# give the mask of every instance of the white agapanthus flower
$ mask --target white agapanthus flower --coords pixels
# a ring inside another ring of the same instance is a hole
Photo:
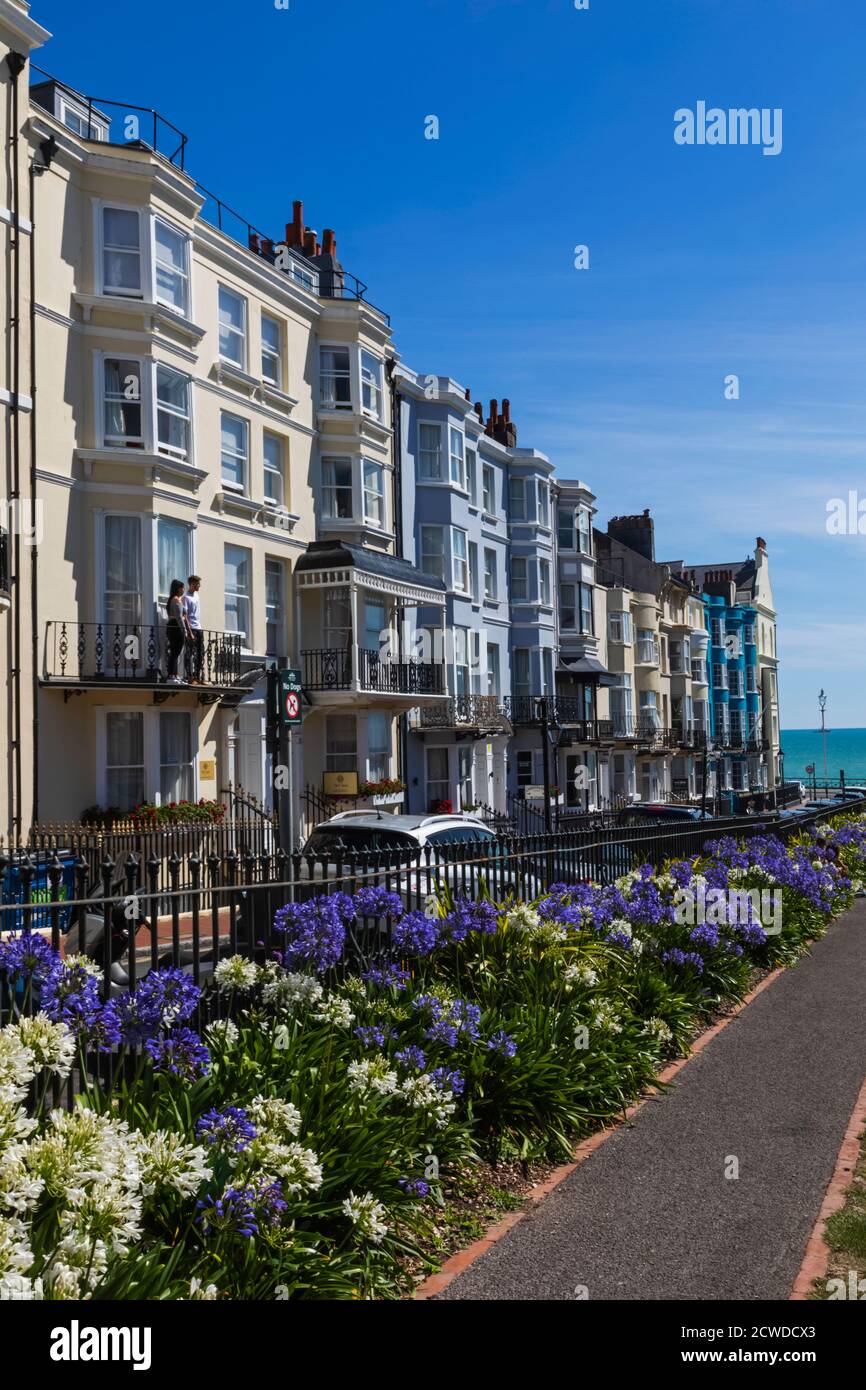
[[[598,980],[598,973],[587,964],[572,963],[567,966],[562,974],[567,989],[576,986],[594,986]]]
[[[640,958],[645,948],[645,944],[644,941],[634,936],[631,943],[631,954],[636,958]]]
[[[65,969],[71,971],[75,970],[80,971],[94,978],[102,980],[104,972],[102,967],[95,962],[89,957],[81,953],[73,953],[64,957],[63,964]]]
[[[324,992],[322,985],[313,977],[305,974],[281,972],[278,976],[271,977],[263,984],[263,1000],[277,1009],[292,1014],[317,1003],[322,999]]]
[[[258,976],[257,964],[241,955],[237,954],[219,961],[214,971],[214,977],[220,989],[225,991],[236,990],[248,990],[256,984]]]
[[[666,872],[656,876],[656,883],[659,889],[665,891],[674,889],[676,885],[676,881],[670,873]]]
[[[193,1197],[212,1175],[212,1170],[208,1165],[204,1147],[188,1144],[181,1133],[174,1131],[158,1130],[151,1133],[138,1135],[138,1154],[141,1166],[141,1193],[146,1197],[168,1190],[173,1191],[184,1197]]]
[[[316,1191],[321,1187],[323,1171],[315,1152],[296,1142],[281,1143],[266,1136],[253,1140],[248,1151],[250,1161],[268,1177],[279,1179],[286,1194],[294,1196],[307,1191]]]
[[[30,1083],[37,1070],[33,1052],[23,1041],[16,1026],[8,1026],[0,1030],[0,1104],[13,1105],[25,1097]]]
[[[0,1216],[0,1277],[11,1275],[26,1274],[34,1262],[34,1256],[29,1244],[27,1225],[17,1216]]]
[[[654,1037],[663,1045],[671,1042],[673,1038],[673,1034],[669,1026],[662,1019],[655,1017],[651,1017],[644,1025],[643,1032],[648,1035]]]
[[[398,1078],[397,1073],[389,1069],[387,1057],[375,1057],[349,1063],[347,1070],[350,1091],[366,1094],[389,1095],[397,1090]]]
[[[452,1091],[442,1091],[427,1073],[421,1073],[417,1075],[405,1078],[399,1086],[399,1093],[413,1109],[423,1109],[433,1118],[438,1128],[445,1128],[456,1109],[456,1103],[450,1098]]]
[[[128,1124],[83,1108],[70,1112],[57,1109],[51,1112],[46,1130],[32,1140],[27,1149],[26,1162],[30,1172],[43,1178],[48,1196],[69,1198],[71,1191],[86,1189],[90,1183],[120,1183],[134,1191],[140,1183],[141,1170],[136,1143],[131,1140]]]
[[[521,931],[529,931],[538,927],[540,920],[537,911],[527,904],[517,904],[506,916],[506,926],[512,930]]]
[[[230,1018],[221,1020],[216,1020],[209,1024],[205,1032],[206,1041],[217,1049],[230,1050],[234,1047],[239,1037],[239,1031],[235,1023]]]
[[[93,1183],[87,1190],[71,1189],[67,1195],[67,1204],[60,1213],[59,1222],[62,1234],[91,1244],[95,1241],[103,1242],[108,1256],[125,1255],[141,1235],[141,1197],[113,1180]]]
[[[44,1189],[43,1179],[28,1172],[25,1160],[25,1147],[21,1145],[14,1145],[0,1152],[0,1213],[7,1212],[23,1214],[37,1205]]]
[[[296,1137],[301,1127],[301,1114],[295,1105],[277,1098],[257,1096],[247,1108],[250,1121],[256,1129],[258,1135],[266,1134],[270,1137],[282,1142]]]
[[[602,1001],[596,1005],[591,1024],[598,1030],[614,1034],[622,1033],[622,1026],[617,1012],[609,1002]]]
[[[384,1218],[387,1214],[385,1207],[368,1191],[363,1197],[351,1192],[342,1205],[342,1211],[352,1222],[360,1234],[364,1236],[375,1244],[379,1244],[389,1230]]]
[[[28,1116],[21,1107],[14,1103],[0,1101],[0,1153],[21,1144],[29,1138],[37,1127],[37,1122]]]
[[[611,922],[608,929],[610,933],[617,933],[631,940],[633,933],[632,927],[627,919],[619,918],[614,918]]]
[[[215,1301],[218,1297],[218,1290],[216,1285],[212,1283],[204,1286],[200,1278],[192,1277],[190,1284],[190,1291],[189,1296],[191,1300],[200,1301]]]
[[[52,1022],[46,1013],[40,1012],[34,1016],[21,1018],[16,1026],[21,1043],[33,1053],[34,1065],[39,1069],[46,1068],[61,1077],[66,1077],[71,1069],[75,1054],[75,1043],[69,1028],[63,1022]]]
[[[318,1021],[325,1022],[344,1029],[350,1028],[355,1019],[355,1015],[351,1008],[348,1000],[338,995],[332,995],[322,1003],[315,1016]]]

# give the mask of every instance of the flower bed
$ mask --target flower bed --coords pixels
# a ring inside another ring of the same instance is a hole
[[[403,914],[399,899],[374,886],[280,909],[275,923],[285,942],[279,958],[260,965],[236,956],[220,963],[210,999],[177,968],[149,974],[133,994],[101,1002],[98,970],[80,956],[60,961],[40,937],[19,937],[0,946],[0,967],[23,1007],[39,1009],[0,1030],[0,1296],[62,1298],[393,1298],[400,1268],[443,1190],[443,1178],[472,1160],[566,1159],[577,1139],[618,1114],[649,1084],[664,1059],[687,1048],[692,1031],[724,1002],[742,996],[755,969],[793,960],[849,904],[866,866],[866,816],[798,837],[787,849],[771,837],[716,843],[706,858],[628,874],[613,887],[558,885],[533,904],[430,900],[424,910]],[[110,1096],[90,1082],[72,1112],[51,1109],[52,1081],[67,1076],[83,1048],[114,1053],[117,1081]],[[386,915],[393,921],[392,952],[365,971],[331,984],[358,922]],[[777,894],[769,935],[757,918],[754,899],[733,899],[748,892]],[[223,1016],[196,1031],[205,1004]]]

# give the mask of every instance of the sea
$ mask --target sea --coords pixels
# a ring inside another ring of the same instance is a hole
[[[829,729],[826,734],[827,762],[827,776],[834,783],[838,783],[840,771],[844,770],[846,783],[866,785],[866,728]],[[807,780],[806,765],[814,763],[816,777],[820,782],[824,777],[824,758],[822,736],[819,729],[783,729],[781,733],[781,746],[784,753],[784,774],[786,780]]]

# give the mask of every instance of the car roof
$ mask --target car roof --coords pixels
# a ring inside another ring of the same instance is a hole
[[[347,811],[338,813],[329,819],[316,825],[316,831],[336,826],[349,825],[367,829],[386,829],[409,834],[438,829],[458,829],[468,825],[488,829],[479,818],[467,814],[449,815],[420,815],[384,813],[378,815],[373,811]]]

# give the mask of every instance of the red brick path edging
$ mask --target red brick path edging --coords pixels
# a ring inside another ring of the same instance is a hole
[[[864,1079],[838,1154],[835,1167],[811,1235],[807,1243],[802,1263],[790,1296],[791,1301],[802,1301],[810,1296],[815,1280],[826,1279],[831,1252],[825,1237],[827,1221],[832,1214],[842,1208],[848,1190],[852,1184],[860,1147],[859,1138],[866,1127],[866,1079]]]
[[[558,1166],[550,1176],[530,1193],[521,1209],[510,1214],[489,1228],[482,1237],[448,1259],[440,1271],[425,1279],[414,1292],[413,1299],[421,1301],[428,1300],[440,1293],[502,1238],[567,1178],[617,1130],[640,1110],[659,1087],[655,1085],[650,1087],[642,1098],[626,1110],[622,1119],[582,1141],[574,1150],[574,1161]],[[721,1019],[698,1036],[689,1054],[667,1065],[658,1075],[658,1083],[668,1083],[754,1000],[782,974],[785,967],[779,967],[767,976]],[[866,1083],[860,1099],[866,1104]]]

